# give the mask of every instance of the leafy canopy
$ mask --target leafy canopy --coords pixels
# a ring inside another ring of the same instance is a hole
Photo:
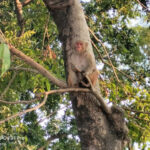
[[[100,78],[99,82],[103,96],[112,103],[120,105],[125,111],[129,129],[129,134],[132,144],[137,143],[143,147],[146,147],[146,143],[150,141],[150,134],[149,130],[150,122],[150,71],[149,62],[150,54],[149,49],[150,47],[149,13],[145,11],[137,1],[123,0],[92,0],[89,2],[82,1],[86,19],[91,33],[91,38],[98,68],[100,68]],[[77,132],[75,120],[69,99],[68,94],[62,95],[58,94],[49,95],[46,104],[38,110],[31,112],[4,123],[0,125],[0,149],[36,149],[42,147],[43,145],[47,148],[66,150],[80,150],[80,144]],[[10,43],[43,66],[58,78],[65,79],[65,75],[61,44],[58,39],[58,31],[49,13],[42,0],[35,0],[31,3],[23,7],[24,32],[20,37],[17,36],[21,29],[18,23],[14,3],[12,0],[0,1],[0,29],[4,34],[8,43]],[[37,73],[32,71],[30,66],[12,54],[10,62],[10,53],[6,44],[1,42],[0,49],[0,64],[1,68],[0,87],[0,99],[8,102],[27,101],[34,99],[34,94],[56,89],[56,86],[50,83],[48,79]],[[21,111],[31,108],[38,104],[43,97],[31,104],[19,104],[11,105],[0,102],[0,121]],[[146,22],[147,26],[141,26],[137,25],[133,27],[129,24],[132,18],[135,22],[137,17]],[[44,55],[48,44],[56,56],[54,59],[51,55]]]

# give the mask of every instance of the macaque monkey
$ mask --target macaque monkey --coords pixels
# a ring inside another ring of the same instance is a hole
[[[77,83],[79,87],[86,87],[95,86],[96,83],[98,78],[99,73],[96,68],[95,65],[95,61],[94,63],[91,54],[86,51],[88,44],[89,43],[78,40],[75,44],[74,47],[74,51],[71,55],[71,69],[76,75],[77,80],[78,78],[78,83]],[[71,81],[69,78],[68,82],[69,86],[70,84],[69,82]],[[92,83],[89,83],[89,79],[90,81]]]

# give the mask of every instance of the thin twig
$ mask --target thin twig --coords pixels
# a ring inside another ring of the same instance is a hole
[[[17,117],[29,112],[36,110],[43,106],[46,102],[48,95],[45,95],[43,102],[38,105],[37,105],[34,107],[26,110],[18,113],[9,117],[8,117],[5,119],[0,121],[0,124],[5,123],[5,122]]]
[[[148,10],[148,9],[144,4],[139,1],[141,0],[136,0],[142,7]]]
[[[38,149],[39,150],[44,150],[46,146],[50,144],[51,141],[58,138],[62,138],[68,135],[65,133],[59,132],[58,134],[54,135],[51,136],[51,137],[47,139],[46,144]]]
[[[110,65],[109,63],[105,62],[101,54],[100,54],[99,50],[96,45],[95,45],[93,41],[92,42],[91,40],[92,44],[96,50],[97,53],[102,62],[103,63],[111,67],[111,63]],[[133,81],[134,81],[132,78],[125,73],[114,66],[114,68],[125,76],[129,79]]]
[[[107,56],[112,68],[116,78],[119,83],[120,81],[114,67],[108,53],[106,48],[104,44],[102,43],[100,39],[97,38],[93,31],[89,28],[90,33],[91,33],[96,40],[101,44]]]
[[[34,0],[24,0],[26,1],[22,2],[22,5],[23,7],[27,5],[33,1]]]
[[[48,27],[49,19],[49,15],[47,21],[46,19],[45,29],[42,42],[42,51],[44,48],[44,46],[45,42],[44,44],[45,40],[45,39]]]
[[[130,111],[130,112],[141,113],[150,115],[150,112],[147,112],[135,110],[125,107],[123,107],[124,109]]]
[[[56,111],[54,111],[48,115],[37,122],[37,124],[41,123],[42,122],[55,114],[58,110],[54,110]],[[62,110],[68,106],[65,106],[60,109],[59,110]]]
[[[0,43],[5,43],[5,37],[2,31],[1,30],[0,28]]]
[[[7,86],[3,92],[0,97],[2,100],[3,97],[7,92],[14,80],[17,74],[15,71],[14,73],[11,80],[9,82]]]
[[[35,98],[35,99],[27,101],[21,100],[14,102],[7,101],[3,100],[0,100],[0,103],[9,104],[29,104],[35,102],[39,100],[39,98]]]
[[[39,72],[36,70],[31,68],[17,67],[12,67],[8,70],[15,71],[13,70],[18,71],[23,71],[30,72],[38,74]]]

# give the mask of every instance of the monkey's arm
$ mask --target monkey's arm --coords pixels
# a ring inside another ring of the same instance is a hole
[[[94,70],[97,70],[95,66],[95,64],[92,59],[90,54],[89,53],[85,53],[87,54],[82,58],[87,60],[84,62],[86,63],[85,68],[82,69],[82,71],[85,75],[89,75],[89,74],[93,73]]]
[[[56,9],[60,9],[68,7],[66,6],[71,6],[73,4],[73,0],[68,0],[64,1],[60,0],[53,0],[55,1],[50,1],[48,5],[51,7],[49,8]]]

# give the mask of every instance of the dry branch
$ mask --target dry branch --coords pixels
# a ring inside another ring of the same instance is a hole
[[[0,100],[0,103],[7,104],[29,104],[35,102],[39,100],[40,99],[36,98],[35,99],[27,101],[22,100],[13,102],[4,100]]]
[[[38,149],[39,150],[44,150],[46,146],[50,144],[52,140],[59,138],[61,138],[67,136],[67,134],[65,133],[59,133],[55,135],[53,135],[49,138],[47,139],[46,143],[47,144],[43,146]]]
[[[107,56],[109,61],[114,73],[116,78],[119,83],[120,81],[114,67],[108,53],[106,48],[105,45],[100,41],[102,40],[99,40],[91,29],[89,28],[90,33],[91,33],[96,40],[101,44]]]
[[[19,1],[21,0],[15,0],[16,13],[18,22],[18,26],[19,25],[21,30],[20,31],[18,34],[19,38],[24,32],[24,21],[22,7],[23,7],[21,2]]]
[[[102,62],[103,63],[111,67],[111,64],[108,63],[104,61],[103,57],[102,56],[99,51],[99,50],[96,45],[95,45],[93,41],[92,42],[91,40],[92,44],[96,50],[97,53],[99,57]],[[114,66],[114,67],[117,71],[121,73],[129,79],[133,81],[134,81],[130,76],[125,73]]]
[[[47,99],[47,96],[51,94],[58,93],[73,92],[92,92],[94,96],[99,100],[100,104],[98,103],[99,106],[101,106],[101,107],[105,113],[110,114],[111,114],[111,109],[109,108],[100,94],[99,92],[92,88],[92,91],[90,89],[78,88],[64,88],[66,89],[62,89],[54,90],[42,93],[35,95],[38,97],[42,96],[40,95],[45,95],[43,102],[38,105],[34,107],[18,113],[9,117],[5,119],[0,121],[0,125],[1,124],[11,119],[15,118],[24,114],[28,112],[34,111],[35,110],[39,108],[44,105]],[[4,101],[0,100],[0,102],[2,102],[6,103],[6,101]],[[12,103],[16,103],[14,102],[9,102]],[[24,101],[25,103],[28,101]],[[35,99],[34,101],[36,101]]]
[[[22,5],[23,7],[27,5],[33,1],[34,0],[24,0],[26,1],[22,2]]]
[[[46,94],[43,101],[43,102],[38,105],[37,105],[34,107],[26,110],[18,113],[9,117],[8,117],[5,119],[0,121],[0,124],[5,123],[5,122],[15,118],[29,112],[36,110],[41,107],[45,104],[48,96]]]

